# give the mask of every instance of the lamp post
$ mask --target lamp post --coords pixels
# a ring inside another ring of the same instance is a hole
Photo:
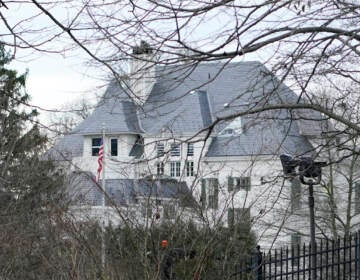
[[[312,280],[316,279],[316,252],[315,229],[314,199],[313,192],[313,186],[321,183],[321,168],[326,166],[326,162],[315,162],[312,158],[308,157],[303,157],[299,159],[295,159],[288,155],[284,155],[280,155],[280,159],[283,167],[284,175],[294,177],[299,176],[302,184],[309,186],[309,194],[308,198],[310,217],[310,235],[311,257],[311,270],[310,272]],[[298,173],[296,170],[298,167]]]

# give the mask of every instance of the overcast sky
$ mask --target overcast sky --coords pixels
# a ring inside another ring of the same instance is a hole
[[[27,90],[32,98],[32,104],[48,110],[57,109],[62,109],[62,105],[76,100],[85,95],[86,98],[93,99],[104,91],[104,77],[107,73],[102,73],[100,68],[90,68],[84,65],[90,59],[83,51],[77,48],[76,53],[70,51],[60,54],[50,54],[46,52],[52,47],[52,41],[41,47],[45,48],[45,52],[34,53],[30,53],[31,50],[24,50],[19,47],[16,51],[16,59],[11,66],[15,68],[20,72],[29,71],[27,83]],[[32,5],[14,5],[9,9],[2,10],[8,21],[12,26],[23,19],[27,19],[29,15],[38,14],[29,24],[25,28],[35,28],[35,31],[43,26],[52,26],[53,24],[47,17]],[[216,31],[218,26],[227,25],[231,25],[231,18],[222,15],[221,21],[219,17],[211,17],[207,23],[198,26],[198,31],[191,30],[189,37],[193,42],[197,42],[199,34],[207,38],[213,38],[208,34]],[[238,59],[245,60],[263,60],[263,54],[258,53],[247,55]],[[61,9],[57,8],[51,11],[60,18],[68,14],[73,9]],[[66,42],[68,36],[65,35],[60,41],[54,40],[54,44],[60,44],[60,42]],[[47,37],[39,32],[28,35],[39,37],[41,42],[42,36]],[[54,27],[50,32],[59,32],[58,28]],[[0,26],[0,29],[4,30],[6,34],[6,28]],[[8,36],[10,40],[12,40],[12,36]],[[69,43],[74,43],[70,39]],[[41,114],[45,114],[40,110]],[[23,20],[24,24],[27,22]]]

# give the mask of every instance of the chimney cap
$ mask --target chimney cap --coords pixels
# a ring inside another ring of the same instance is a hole
[[[133,50],[133,54],[137,55],[146,54],[151,54],[153,53],[153,49],[150,46],[150,44],[143,40],[140,43],[140,45],[134,47]]]

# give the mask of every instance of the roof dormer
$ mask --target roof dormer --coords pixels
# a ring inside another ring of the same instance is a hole
[[[242,133],[242,124],[241,117],[237,117],[226,126],[218,135],[219,136],[226,137],[238,135]]]

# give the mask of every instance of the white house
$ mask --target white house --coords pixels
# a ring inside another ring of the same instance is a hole
[[[268,246],[276,243],[280,245],[299,241],[299,235],[308,233],[306,216],[292,215],[295,211],[306,211],[299,206],[301,189],[297,181],[283,181],[279,155],[285,153],[298,156],[315,154],[315,141],[327,127],[322,127],[325,123],[320,115],[304,110],[300,111],[280,110],[262,111],[263,106],[297,102],[298,96],[271,74],[261,63],[253,61],[230,63],[201,63],[195,66],[180,65],[172,66],[162,66],[152,62],[154,56],[149,46],[134,52],[141,61],[134,60],[130,68],[137,73],[126,82],[111,81],[101,101],[90,116],[81,123],[69,134],[65,136],[48,152],[54,159],[71,162],[71,170],[75,172],[83,171],[88,177],[94,177],[98,166],[98,153],[103,130],[105,134],[105,160],[106,192],[114,201],[106,206],[118,205],[126,215],[142,209],[143,216],[152,219],[164,218],[181,213],[212,225],[220,224],[226,226],[238,221],[250,220],[261,244]],[[84,199],[84,204],[100,205],[99,193],[93,194]],[[86,185],[81,191],[96,190],[96,185],[85,179],[72,185]],[[150,182],[156,186],[156,191],[151,192]],[[186,207],[185,212],[177,211],[181,205]],[[182,184],[173,184],[178,181]]]

